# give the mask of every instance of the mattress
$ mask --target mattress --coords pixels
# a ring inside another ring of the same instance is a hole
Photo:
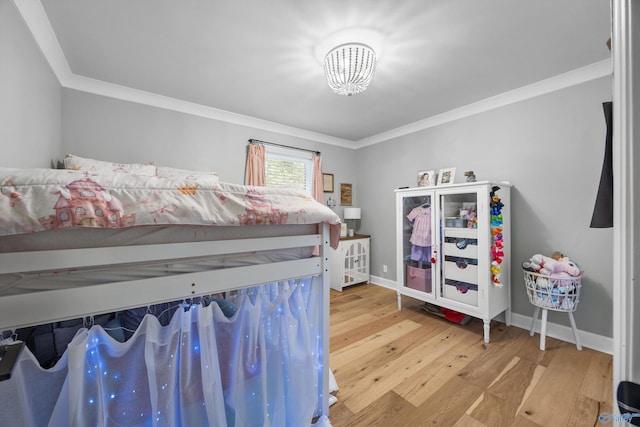
[[[339,239],[339,217],[329,208],[317,202],[300,190],[237,185],[208,179],[187,179],[179,177],[143,176],[126,173],[110,173],[69,170],[0,168],[0,236],[24,234],[63,229],[121,229],[145,226],[171,225],[216,227],[227,226],[329,224],[332,230],[331,243],[335,249]]]
[[[155,176],[138,176],[126,173],[110,173],[68,170],[0,168],[0,253],[18,255],[24,252],[51,251],[62,249],[113,248],[132,247],[144,252],[146,245],[199,242],[318,234],[318,224],[328,224],[331,229],[331,246],[336,247],[339,237],[339,219],[333,211],[297,190],[246,186],[220,182],[216,180]],[[254,250],[171,260],[170,256],[141,263],[122,262],[96,267],[66,269],[29,265],[23,270],[11,270],[11,274],[0,274],[0,296],[182,274],[217,269],[295,260],[312,256],[314,245],[273,250]]]

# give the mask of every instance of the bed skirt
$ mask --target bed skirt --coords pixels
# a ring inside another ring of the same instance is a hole
[[[318,277],[281,282],[242,290],[233,298],[238,310],[230,319],[226,317],[218,305],[188,305],[176,311],[168,325],[163,327],[154,316],[147,315],[131,338],[123,343],[116,341],[99,325],[79,330],[63,356],[53,368],[43,370],[27,348],[22,351],[11,379],[0,383],[0,394],[3,398],[3,408],[0,412],[0,425],[45,426],[129,425],[134,426],[309,426],[313,418],[321,414],[322,337],[322,282]]]

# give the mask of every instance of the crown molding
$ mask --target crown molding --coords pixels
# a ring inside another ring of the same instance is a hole
[[[458,108],[384,132],[356,141],[356,148],[361,148],[423,130],[491,110],[566,88],[600,78],[612,75],[612,61],[608,59],[574,70],[504,93]]]
[[[353,141],[335,137],[266,120],[260,119],[153,93],[77,75],[72,72],[44,9],[40,1],[32,0],[14,0],[15,5],[62,87],[75,90],[170,110],[263,130],[338,146],[353,149]]]
[[[69,83],[72,73],[61,47],[48,19],[45,11],[40,1],[18,0],[14,0],[14,4],[27,27],[30,31],[45,58],[58,80],[62,87],[66,87]]]
[[[353,141],[257,118],[239,114],[199,104],[77,75],[72,72],[40,0],[13,0],[19,12],[62,87],[66,88],[179,112],[314,141],[351,149],[358,149],[480,113],[613,74],[611,60],[605,60],[520,88],[510,91],[458,108],[359,140]]]

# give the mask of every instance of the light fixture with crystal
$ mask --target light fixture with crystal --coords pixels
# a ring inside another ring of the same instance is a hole
[[[327,53],[324,60],[324,65],[325,73],[329,87],[337,94],[350,96],[365,91],[373,79],[376,65],[376,53],[369,45],[357,42],[347,43],[336,46]]]

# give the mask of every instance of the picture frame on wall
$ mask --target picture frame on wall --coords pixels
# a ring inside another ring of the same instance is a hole
[[[440,169],[440,170],[438,174],[438,181],[437,185],[452,184],[454,183],[455,173],[456,169],[457,168],[453,167],[452,168],[448,168]]]
[[[435,170],[429,170],[425,171],[418,171],[418,177],[417,181],[418,187],[427,187],[436,185],[436,174]]]
[[[351,206],[352,204],[352,185],[347,183],[341,183],[340,186],[340,205],[347,206]]]
[[[334,191],[334,175],[329,173],[324,173],[322,174],[323,178],[323,192],[327,193],[333,193]]]

